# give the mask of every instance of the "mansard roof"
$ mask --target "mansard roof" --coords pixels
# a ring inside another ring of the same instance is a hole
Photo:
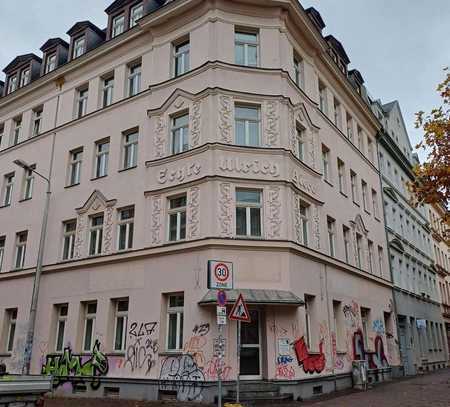
[[[364,80],[360,72],[356,69],[353,69],[348,72],[349,77],[354,77],[357,82],[361,85],[364,84]]]
[[[387,113],[388,113],[394,108],[395,104],[398,104],[398,101],[395,100],[395,101],[390,102],[382,105],[383,110]]]
[[[341,59],[342,59],[344,63],[349,64],[350,60],[341,42],[334,37],[332,34],[328,35],[324,38],[332,47],[338,54]]]
[[[31,61],[31,60],[35,60],[40,63],[43,62],[41,61],[43,60],[33,53],[28,53],[30,54],[26,54],[18,56],[3,69],[3,72],[7,73],[13,70],[19,66]]]
[[[311,6],[310,8],[305,9],[305,11],[314,24],[318,29],[321,33],[326,26],[326,25],[323,20],[320,13],[319,14],[318,10]]]
[[[68,35],[72,37],[75,34],[88,28],[92,29],[95,32],[101,37],[105,37],[105,31],[101,29],[91,22],[87,20],[83,21],[81,21],[74,24],[67,32]]]
[[[69,48],[69,44],[61,38],[57,37],[58,38],[52,38],[48,40],[41,46],[40,50],[44,52],[49,49],[54,47],[58,45],[62,45],[65,48]]]

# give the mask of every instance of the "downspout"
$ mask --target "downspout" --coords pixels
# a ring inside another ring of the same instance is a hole
[[[332,364],[332,373],[334,380],[334,390],[336,393],[337,389],[337,380],[335,372],[336,356],[335,352],[333,350],[333,342],[331,332],[331,320],[329,302],[328,283],[327,266],[328,265],[324,264],[325,284],[326,299],[327,311],[327,315],[329,331],[329,342],[332,358],[331,356]],[[336,332],[333,333],[336,335]]]

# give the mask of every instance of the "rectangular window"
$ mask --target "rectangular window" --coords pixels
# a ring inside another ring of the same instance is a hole
[[[357,254],[356,252],[357,258],[357,267],[361,269],[362,267],[362,258],[363,254],[362,241],[362,237],[361,235],[357,233],[356,236],[356,248]]]
[[[368,149],[368,157],[369,159],[373,164],[375,156],[374,151],[374,144],[370,137],[369,136],[367,141]]]
[[[17,317],[18,310],[16,308],[12,309],[7,309],[6,312],[7,336],[6,351],[8,352],[12,352],[14,348],[14,342],[16,329]]]
[[[129,303],[129,299],[114,300],[115,309],[114,328],[114,343],[113,350],[117,352],[124,352],[126,348],[126,340],[128,317]]]
[[[175,294],[173,295],[169,295],[168,299],[167,316],[167,340],[166,342],[168,351],[172,351],[181,350],[183,346],[183,336],[184,314],[184,294]]]
[[[370,240],[368,240],[368,254],[369,268],[369,272],[373,274],[374,270],[374,245],[372,241]]]
[[[123,169],[133,168],[137,166],[138,148],[138,137],[139,135],[138,131],[134,131],[130,133],[123,134]]]
[[[43,107],[39,107],[34,109],[32,115],[33,115],[32,119],[33,123],[32,126],[32,137],[38,136],[39,135],[41,131]]]
[[[236,235],[248,237],[261,237],[261,191],[237,189],[236,192]]]
[[[30,81],[30,69],[26,69],[21,72],[20,83],[20,87],[26,86]]]
[[[54,54],[51,54],[46,57],[45,74],[49,73],[56,69],[56,53],[52,53]]]
[[[144,10],[143,5],[144,4],[140,3],[131,8],[130,17],[130,28],[131,28],[137,25],[137,21],[141,18],[143,17]]]
[[[377,218],[379,218],[379,213],[378,198],[376,190],[372,189],[371,193],[372,199],[372,204],[374,216]]]
[[[117,247],[119,251],[131,249],[133,245],[134,219],[134,206],[119,210],[118,217],[118,238]]]
[[[109,75],[103,79],[102,90],[102,107],[106,107],[112,104],[113,103],[114,83],[114,77],[113,75]]]
[[[236,145],[251,146],[257,147],[261,145],[260,136],[260,108],[256,106],[235,105],[235,119]]]
[[[349,140],[353,142],[353,120],[351,116],[347,113],[346,115],[347,131],[347,136]]]
[[[189,150],[189,114],[188,113],[173,117],[171,121],[171,149],[173,155],[179,153]]]
[[[108,140],[102,141],[96,143],[96,148],[95,169],[95,178],[103,177],[108,174],[109,152],[109,138]]]
[[[76,112],[77,116],[75,117],[80,118],[87,114],[88,93],[88,89],[87,87],[78,90],[77,99],[77,103]]]
[[[337,351],[345,349],[345,343],[346,339],[345,334],[345,322],[343,316],[344,314],[342,310],[342,303],[339,301],[333,300],[333,311],[334,327],[336,342],[336,349]]]
[[[302,59],[298,56],[294,54],[294,61],[293,59],[294,67],[294,73],[295,77],[294,78],[295,82],[298,87],[303,88],[303,63]]]
[[[174,52],[174,76],[177,77],[189,71],[190,69],[190,44],[189,40],[182,42],[173,46]]]
[[[57,317],[56,331],[55,352],[62,352],[64,348],[65,344],[65,332],[66,324],[68,313],[68,305],[66,304],[56,305]]]
[[[83,156],[83,150],[82,148],[80,149],[74,150],[70,152],[69,171],[68,170],[69,176],[68,185],[70,186],[75,185],[80,183],[81,169],[82,160]]]
[[[63,245],[62,260],[68,260],[73,259],[74,255],[74,247],[76,232],[76,224],[77,226],[76,220],[71,220],[63,223]]]
[[[309,351],[310,349],[311,351],[313,344],[313,330],[312,332],[313,326],[313,311],[314,301],[315,297],[310,295],[306,295],[304,296],[305,308],[305,329],[306,343]]]
[[[168,229],[169,241],[175,241],[184,240],[186,236],[186,213],[187,197],[185,194],[177,197],[169,198],[168,206],[168,214],[169,220]]]
[[[335,98],[334,99],[334,125],[340,129],[342,124],[341,121],[341,105],[339,101]]]
[[[23,269],[24,267],[26,251],[27,239],[28,233],[29,232],[25,231],[24,232],[20,232],[16,234],[16,241],[15,254],[14,269]]]
[[[309,240],[309,217],[310,205],[303,201],[300,201],[299,205],[300,225],[301,242],[304,246],[308,246]]]
[[[329,148],[322,144],[322,160],[323,174],[324,180],[331,182],[330,165],[330,152]]]
[[[73,59],[79,57],[85,53],[85,43],[86,45],[85,37],[83,36],[74,40],[73,51]]]
[[[14,184],[15,173],[11,173],[4,176],[3,197],[2,202],[3,200],[3,206],[7,206],[11,205],[12,201],[12,197]]]
[[[135,95],[139,93],[141,90],[141,63],[137,63],[130,66],[129,67],[128,81],[129,95],[130,97]]]
[[[352,198],[353,202],[357,203],[358,201],[358,194],[357,181],[357,177],[356,173],[351,170],[350,169],[351,188]]]
[[[369,340],[370,320],[370,309],[362,307],[360,307],[361,316],[363,332],[363,339],[365,347],[365,349],[368,349],[369,345]]]
[[[29,171],[28,169],[24,170],[23,190],[22,197],[23,200],[27,200],[32,198],[34,182],[34,174],[33,170],[35,169],[35,165],[31,165]]]
[[[257,32],[235,30],[235,62],[237,65],[250,66],[258,66],[258,42],[259,40]]]
[[[14,75],[8,79],[8,91],[7,93],[9,94],[13,92],[17,89],[17,75]]]
[[[319,80],[318,84],[319,90],[319,107],[322,112],[326,114],[327,108],[327,95],[326,86]]]
[[[125,28],[125,17],[124,15],[121,15],[114,17],[112,23],[112,30],[111,37],[113,38],[123,33]]]
[[[358,148],[363,154],[364,152],[364,138],[362,129],[358,126],[357,127],[357,134]]]
[[[329,252],[330,256],[335,257],[336,253],[335,242],[335,220],[328,216],[327,217],[327,224],[328,240]]]
[[[368,190],[367,183],[363,180],[361,180],[361,184],[362,196],[363,206],[364,210],[369,211],[368,200]]]
[[[350,229],[344,225],[343,226],[343,235],[344,243],[345,261],[348,263],[350,263]]]
[[[6,239],[5,236],[0,236],[0,271],[1,273],[3,263],[5,248]]]
[[[101,254],[102,250],[103,232],[103,228],[104,218],[103,214],[99,214],[91,217],[90,220],[90,238],[89,251],[89,255],[97,255]]]
[[[378,246],[378,264],[380,276],[384,275],[383,274],[383,264],[384,260],[383,249],[381,246]]]
[[[21,134],[22,126],[22,118],[21,116],[14,119],[13,120],[13,131],[12,144],[10,145],[16,145],[19,143]]]
[[[4,124],[0,124],[0,148],[2,148],[4,135]]]
[[[84,321],[84,326],[83,349],[84,352],[88,352],[92,351],[94,339],[95,331],[95,326],[97,307],[97,302],[89,302],[84,304],[84,310],[85,314]]]
[[[338,176],[339,188],[340,192],[345,193],[346,193],[345,171],[345,165],[343,161],[338,158],[337,161]]]
[[[304,161],[305,159],[305,139],[304,135],[305,133],[304,129],[297,126],[296,132],[297,131],[296,141],[297,147],[296,151],[297,157],[299,160]]]

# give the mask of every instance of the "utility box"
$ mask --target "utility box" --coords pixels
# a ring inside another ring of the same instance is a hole
[[[352,362],[352,369],[353,387],[360,390],[367,390],[368,386],[368,362],[365,360],[358,360]]]

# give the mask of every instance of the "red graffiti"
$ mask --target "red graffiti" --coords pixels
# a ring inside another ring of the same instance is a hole
[[[376,336],[374,343],[375,347],[375,352],[370,354],[369,357],[369,368],[373,369],[380,368],[388,367],[389,365],[388,361],[384,352],[384,347],[383,342],[381,336]]]
[[[319,373],[323,371],[325,367],[326,363],[325,355],[323,351],[323,340],[319,344],[319,353],[310,353],[305,342],[304,337],[302,337],[294,342],[294,347],[297,358],[299,365],[302,365],[305,373],[313,374],[314,372]]]
[[[206,366],[204,371],[206,376],[210,380],[217,380],[218,378],[219,365],[220,361],[218,357],[213,357],[212,359],[207,362]],[[221,376],[222,380],[228,380],[231,372],[231,367],[227,365],[224,364],[224,361],[222,361],[222,371]]]
[[[284,365],[277,365],[276,370],[276,377],[280,378],[289,379],[294,379],[295,377],[295,371],[293,367],[292,366]]]

